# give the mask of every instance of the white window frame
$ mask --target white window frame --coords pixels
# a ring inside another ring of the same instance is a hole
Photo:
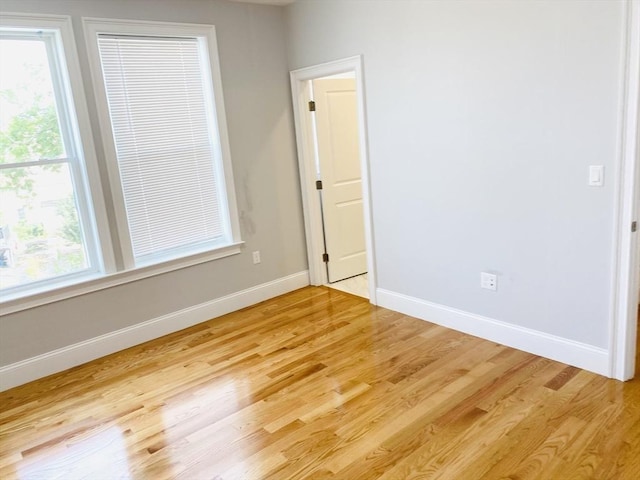
[[[72,178],[74,193],[77,200],[79,217],[82,221],[88,269],[32,282],[7,289],[1,293],[3,302],[38,294],[96,278],[113,268],[114,263],[105,207],[92,133],[89,124],[89,118],[70,17],[55,15],[34,15],[14,13],[3,13],[0,22],[2,29],[14,32],[18,36],[40,31],[45,39],[47,47],[51,73],[60,122],[61,135],[66,150],[66,158],[52,163],[67,164]],[[29,163],[35,165],[52,162],[34,161]]]
[[[200,39],[206,44],[210,71],[203,74],[211,74],[210,82],[213,90],[214,113],[217,126],[223,178],[219,185],[223,192],[221,196],[224,200],[221,206],[229,215],[230,243],[219,247],[214,247],[204,252],[196,252],[203,257],[201,261],[220,257],[220,252],[225,252],[229,255],[240,252],[241,239],[228,136],[216,37],[214,26],[210,25],[124,20],[96,18],[82,18],[92,79],[97,102],[98,115],[105,153],[115,213],[117,234],[121,253],[121,261],[125,270],[135,269],[136,265],[130,238],[125,205],[112,130],[107,98],[97,40],[99,34],[148,36],[157,37],[187,37]],[[190,258],[188,254],[184,258]]]

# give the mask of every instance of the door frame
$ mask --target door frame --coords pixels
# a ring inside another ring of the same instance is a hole
[[[616,182],[616,225],[614,235],[614,271],[612,291],[612,312],[610,325],[609,364],[611,377],[624,381],[633,378],[635,371],[635,358],[638,302],[640,282],[640,256],[638,252],[640,232],[631,232],[632,221],[638,221],[640,196],[640,133],[638,129],[640,125],[640,0],[626,1],[625,50],[621,104],[621,115],[618,164]]]
[[[346,73],[354,73],[356,81],[358,129],[362,186],[365,241],[367,256],[369,302],[377,305],[376,294],[375,253],[373,237],[373,226],[371,202],[371,187],[369,167],[363,71],[363,56],[356,56],[290,71],[295,127],[307,249],[310,283],[314,285],[324,285],[327,281],[326,269],[322,257],[324,250],[322,238],[322,222],[319,196],[315,187],[316,178],[315,163],[314,133],[308,112],[308,103],[310,99],[310,80]]]

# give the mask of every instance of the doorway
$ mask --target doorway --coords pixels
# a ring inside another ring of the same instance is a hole
[[[358,126],[355,72],[350,73],[310,80],[311,106],[309,113],[312,121],[312,136],[315,143],[317,186],[321,210],[327,283],[332,284],[367,273],[366,250],[364,228],[364,215],[362,207],[362,185],[358,137]]]
[[[332,284],[366,274],[366,284],[369,301],[376,304],[374,261],[375,257],[372,235],[372,224],[362,71],[362,56],[346,59],[291,71],[292,90],[308,257],[310,281],[312,285]]]

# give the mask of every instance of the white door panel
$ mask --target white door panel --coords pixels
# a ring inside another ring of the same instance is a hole
[[[316,106],[316,122],[319,162],[323,184],[322,192],[325,234],[327,249],[329,256],[328,269],[329,281],[333,282],[367,272],[366,255],[358,134],[357,101],[355,79],[322,79],[313,81],[314,98]]]

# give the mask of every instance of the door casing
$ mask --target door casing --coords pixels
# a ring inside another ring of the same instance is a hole
[[[308,110],[308,103],[311,98],[309,83],[313,79],[353,72],[355,76],[357,94],[358,130],[362,184],[364,224],[367,259],[369,298],[370,303],[377,304],[376,295],[375,248],[373,238],[373,227],[371,201],[371,188],[369,168],[363,73],[363,59],[361,55],[325,63],[295,70],[290,72],[295,126],[303,208],[310,281],[311,285],[324,285],[327,281],[326,269],[321,257],[324,251],[322,239],[322,222],[319,197],[315,185],[316,178],[314,148],[314,134]]]
[[[634,377],[635,363],[637,316],[640,261],[638,253],[639,231],[631,232],[631,225],[634,220],[639,222],[640,208],[640,131],[640,0],[626,1],[625,53],[621,105],[620,141],[619,146],[616,185],[616,229],[614,233],[614,273],[611,292],[612,304],[610,319],[609,341],[610,376],[619,380],[628,380]]]

